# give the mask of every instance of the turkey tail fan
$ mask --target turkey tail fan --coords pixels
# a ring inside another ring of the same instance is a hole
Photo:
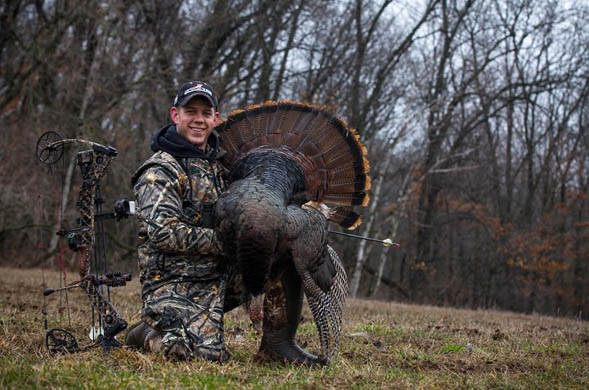
[[[222,159],[228,170],[238,161],[249,153],[261,147],[279,150],[297,163],[304,172],[306,183],[305,201],[313,201],[329,203],[339,206],[366,206],[369,200],[368,191],[371,185],[366,149],[355,130],[348,127],[347,123],[320,107],[305,103],[284,100],[276,102],[272,101],[233,112],[215,128],[221,139],[222,145],[226,152]],[[349,226],[358,226],[347,221]]]

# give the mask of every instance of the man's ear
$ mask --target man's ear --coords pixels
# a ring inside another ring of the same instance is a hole
[[[177,107],[173,106],[170,109],[170,116],[172,120],[175,124],[178,124],[179,120],[179,110]]]

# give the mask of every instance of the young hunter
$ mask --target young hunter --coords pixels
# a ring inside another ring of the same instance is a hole
[[[139,212],[143,218],[139,231],[138,259],[142,289],[142,321],[130,328],[126,338],[126,344],[153,352],[162,352],[168,357],[182,360],[194,357],[201,357],[214,361],[223,361],[230,358],[224,346],[223,313],[239,305],[241,292],[228,292],[229,278],[237,276],[223,255],[213,229],[212,209],[221,191],[225,188],[225,170],[217,160],[220,156],[219,139],[212,131],[219,119],[217,98],[211,86],[201,81],[183,83],[169,112],[173,123],[163,127],[154,134],[151,149],[155,152],[133,175],[132,184]]]

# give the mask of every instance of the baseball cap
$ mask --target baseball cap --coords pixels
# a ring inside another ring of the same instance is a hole
[[[212,87],[208,84],[202,81],[191,81],[183,84],[178,91],[173,103],[173,106],[184,106],[191,99],[196,96],[202,96],[208,99],[213,107],[217,110],[217,99],[214,91]]]

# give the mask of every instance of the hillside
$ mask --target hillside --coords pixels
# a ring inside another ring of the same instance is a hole
[[[170,363],[157,356],[119,349],[107,355],[97,348],[80,354],[51,357],[44,348],[42,280],[43,272],[39,269],[25,270],[0,267],[0,389],[39,388],[136,388],[151,389],[195,387],[212,389],[237,388],[307,389],[342,388],[477,388],[526,389],[589,388],[589,323],[578,320],[492,311],[473,311],[357,300],[348,300],[341,353],[332,365],[322,368],[308,368],[255,361],[254,356],[260,338],[251,328],[242,309],[235,310],[226,317],[227,345],[234,359],[221,365],[204,362],[199,360],[187,363]],[[140,307],[139,284],[135,281],[113,292],[113,300],[122,315],[131,323],[137,320]],[[81,291],[72,290],[69,294],[71,324],[80,344],[87,344],[81,335],[87,335],[89,312],[84,309],[85,298]],[[307,310],[299,331],[299,341],[312,351],[317,353],[319,345],[310,315]],[[59,295],[55,294],[47,299],[48,319],[51,327],[58,318]],[[57,286],[59,276],[55,271],[45,271],[46,285]],[[62,326],[68,325],[67,311],[62,309]]]

